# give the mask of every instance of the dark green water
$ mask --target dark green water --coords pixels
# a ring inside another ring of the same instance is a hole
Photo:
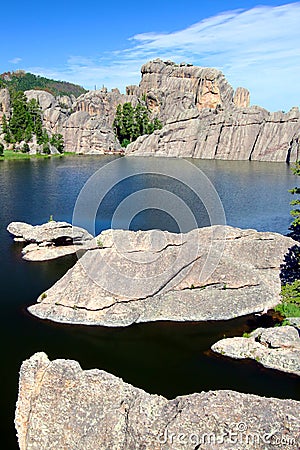
[[[22,361],[38,351],[45,351],[50,358],[70,358],[78,360],[83,368],[101,368],[121,377],[126,381],[149,392],[162,394],[170,398],[179,395],[211,389],[234,389],[239,391],[284,398],[300,398],[298,378],[262,368],[254,362],[239,362],[212,355],[209,350],[210,346],[225,335],[229,336],[241,334],[253,325],[253,318],[249,317],[218,323],[195,324],[157,323],[136,325],[123,329],[110,329],[99,327],[65,326],[35,319],[26,312],[26,307],[35,302],[38,295],[49,287],[75,263],[75,257],[68,257],[47,263],[31,263],[23,261],[20,254],[22,246],[13,242],[5,228],[9,222],[19,220],[36,224],[46,222],[52,213],[55,219],[71,221],[74,204],[81,189],[90,176],[113,157],[70,157],[61,159],[34,161],[0,162],[0,224],[1,315],[2,368],[1,373],[1,401],[2,449],[17,449],[13,422],[14,412],[17,395],[18,371]],[[209,161],[197,161],[196,165],[202,169],[214,184],[223,203],[229,225],[286,233],[289,223],[289,205],[290,197],[287,190],[298,183],[285,164]],[[172,183],[163,176],[139,176],[115,187],[103,202],[97,221],[97,232],[109,227],[112,214],[120,200],[136,190],[157,186],[164,190],[170,187],[192,207],[197,200],[189,190]],[[158,211],[149,210],[136,216],[132,222],[132,229],[158,228],[179,231],[172,217]],[[129,164],[145,170],[159,166],[159,160],[122,158],[123,167]],[[197,220],[199,225],[207,225],[208,218],[204,208],[197,205]],[[184,166],[182,161],[170,160],[169,165]]]

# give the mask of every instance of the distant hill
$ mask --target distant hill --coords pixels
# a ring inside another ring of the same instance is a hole
[[[24,91],[33,89],[44,90],[51,93],[55,96],[62,95],[69,95],[73,94],[76,98],[82,94],[88,92],[84,88],[78,85],[71,83],[63,81],[58,81],[50,79],[40,76],[36,75],[20,70],[13,72],[7,72],[0,74],[0,88],[5,87],[12,88],[18,91]]]

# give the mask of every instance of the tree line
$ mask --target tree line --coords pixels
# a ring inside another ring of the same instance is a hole
[[[10,89],[17,91],[23,91],[34,89],[44,90],[50,93],[55,96],[69,95],[73,95],[77,97],[87,92],[84,88],[78,85],[71,83],[63,81],[58,81],[50,79],[20,70],[13,72],[7,72],[0,74],[0,88],[6,87]]]

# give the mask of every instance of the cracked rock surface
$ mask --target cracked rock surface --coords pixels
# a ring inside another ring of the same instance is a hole
[[[54,259],[67,255],[75,253],[90,243],[93,238],[87,231],[79,227],[73,226],[66,222],[62,222],[50,221],[50,222],[40,225],[33,226],[23,222],[11,222],[6,229],[14,236],[16,241],[28,242],[28,244],[23,248],[22,253],[24,259],[31,261],[42,261]]]
[[[266,367],[294,374],[300,376],[300,338],[297,329],[291,326],[285,326],[265,329],[260,328],[250,333],[249,337],[238,337],[223,339],[219,341],[212,346],[212,350],[223,355],[238,359],[250,358],[255,360]]]
[[[278,304],[280,291],[279,268],[288,249],[294,244],[293,240],[275,233],[244,230],[227,226],[214,226],[194,230],[185,234],[177,234],[155,230],[138,232],[118,230],[106,230],[92,242],[96,242],[62,278],[38,298],[37,303],[29,307],[30,313],[41,318],[67,323],[112,326],[125,326],[138,322],[146,322],[163,320],[184,321],[224,320],[266,310]]]
[[[251,449],[288,448],[292,450],[299,448],[300,416],[300,403],[293,400],[282,400],[235,392],[229,390],[204,392],[180,397],[170,400],[158,395],[151,395],[104,371],[95,369],[83,371],[77,361],[61,360],[50,361],[45,353],[37,353],[21,365],[19,391],[15,420],[20,450],[44,450],[48,449],[87,450],[161,450],[194,449],[200,448],[229,450],[235,448]]]

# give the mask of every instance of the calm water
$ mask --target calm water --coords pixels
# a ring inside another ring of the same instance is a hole
[[[22,260],[20,255],[21,245],[15,244],[5,230],[8,223],[14,220],[25,221],[35,224],[47,221],[51,213],[58,220],[71,221],[76,198],[84,184],[96,170],[115,158],[112,157],[67,157],[69,158],[35,161],[0,162],[0,234],[2,367],[1,374],[2,402],[0,423],[4,428],[1,438],[3,449],[17,449],[13,420],[17,392],[18,372],[21,362],[37,351],[45,351],[50,358],[72,358],[78,360],[83,368],[101,368],[121,377],[125,380],[152,393],[159,393],[170,398],[179,395],[205,390],[226,388],[268,396],[300,399],[299,385],[296,377],[285,375],[259,367],[255,362],[239,362],[212,355],[209,350],[211,344],[224,336],[237,335],[249,330],[253,324],[252,318],[248,317],[220,323],[192,324],[159,323],[136,325],[123,329],[110,329],[98,327],[66,326],[38,320],[27,314],[26,307],[34,302],[38,295],[48,288],[74,264],[76,258],[70,257],[46,263],[30,263]],[[196,161],[196,165],[206,174],[214,185],[223,203],[228,225],[286,233],[289,224],[290,194],[286,191],[298,183],[285,164],[209,161]],[[104,199],[98,212],[96,224],[96,232],[110,227],[113,212],[122,199],[138,190],[158,187],[163,190],[169,189],[183,200],[194,211],[198,226],[208,225],[208,213],[188,187],[167,178],[153,174],[131,178],[115,186]],[[151,208],[132,218],[131,229],[159,228],[177,232],[179,226],[171,215]],[[142,172],[161,169],[162,161],[157,159],[134,159],[120,158],[120,178],[129,166]],[[170,159],[168,163],[171,168],[178,168],[180,173],[187,172],[183,161]],[[111,175],[103,169],[103,181]],[[123,227],[122,217],[118,226]]]

